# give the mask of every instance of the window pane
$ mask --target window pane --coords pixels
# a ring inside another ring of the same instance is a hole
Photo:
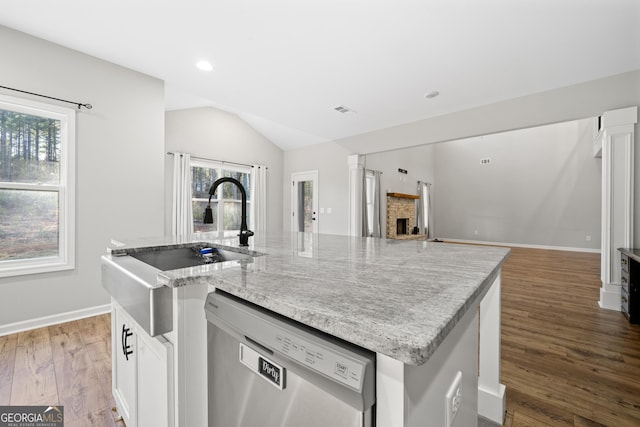
[[[218,178],[217,170],[215,169],[203,167],[192,167],[192,188],[193,198],[209,198],[209,190],[214,181]],[[194,209],[194,218],[197,218],[197,216]],[[214,194],[214,200],[216,197]]]
[[[61,125],[59,120],[5,110],[0,109],[0,181],[11,182],[40,183],[60,183],[61,134]]]
[[[242,216],[241,213],[241,201],[224,201],[224,231],[232,230],[236,231],[240,230]],[[247,205],[247,227],[250,223],[250,208],[248,203]]]
[[[223,170],[223,176],[233,178],[239,181],[243,186],[248,200],[250,200],[250,173],[238,172],[240,171]],[[236,185],[226,183],[224,186],[224,198],[227,199],[237,200],[241,201],[241,193]]]
[[[204,232],[217,231],[217,209],[218,202],[213,200],[212,199],[211,205],[213,216],[213,224],[204,224],[204,214],[207,204],[207,200],[197,200],[193,199],[192,202],[193,218],[194,232]]]
[[[52,256],[57,256],[59,252],[58,192],[45,191],[15,190],[0,190],[0,261],[19,259],[29,259]]]

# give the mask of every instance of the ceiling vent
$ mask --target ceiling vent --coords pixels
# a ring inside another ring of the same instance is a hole
[[[333,109],[344,114],[351,113],[355,113],[355,111],[343,105],[338,106]]]

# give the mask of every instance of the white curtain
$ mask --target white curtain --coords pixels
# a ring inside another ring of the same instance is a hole
[[[264,234],[266,231],[267,187],[267,169],[265,166],[257,165],[253,165],[252,171],[250,196],[251,216],[250,214],[251,222],[250,229],[256,233]]]
[[[420,198],[417,205],[417,222],[419,229],[419,233],[424,235],[428,238],[432,236],[432,229],[431,224],[432,220],[431,197],[431,189],[430,191],[431,184],[426,182],[418,181],[418,194]]]
[[[182,153],[175,152],[173,162],[173,192],[172,215],[172,235],[177,236],[190,235],[193,231],[192,196],[190,154]]]
[[[363,182],[362,201],[363,205],[362,214],[362,222],[363,230],[362,235],[366,237],[381,237],[380,206],[380,171],[365,170],[363,176]]]

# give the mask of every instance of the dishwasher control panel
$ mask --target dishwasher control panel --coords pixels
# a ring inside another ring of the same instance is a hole
[[[245,337],[247,344],[257,353],[265,352],[262,359],[268,359],[271,352],[296,362],[302,366],[353,390],[361,394],[365,387],[365,378],[373,369],[374,360],[372,356],[333,337],[308,330],[293,321],[276,316],[247,304],[214,292],[208,295],[205,310],[209,322],[235,330],[238,335]],[[258,360],[257,356],[250,359],[245,357],[243,363],[258,366],[252,359]],[[276,386],[281,386],[271,377]]]
[[[344,384],[356,390],[360,390],[362,385],[363,365],[357,361],[349,358],[345,355],[341,354],[318,343],[313,343],[308,340],[281,330],[275,330],[275,334],[272,338],[274,342],[269,343],[276,350],[291,359],[334,380]]]

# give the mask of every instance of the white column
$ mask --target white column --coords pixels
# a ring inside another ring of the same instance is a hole
[[[349,221],[348,234],[351,236],[362,236],[362,203],[361,199],[364,168],[363,161],[363,156],[357,155],[351,155],[347,157],[349,169]]]
[[[505,386],[500,383],[500,340],[501,328],[500,324],[501,304],[501,274],[499,274],[480,303],[479,363],[478,394],[478,414],[496,423],[503,424],[506,407],[505,396]]]
[[[602,222],[601,274],[602,286],[600,292],[599,307],[620,311],[620,254],[617,249],[622,247],[629,248],[633,247],[634,161],[634,126],[638,119],[637,106],[605,112],[601,119],[602,125],[598,137],[602,143]]]

